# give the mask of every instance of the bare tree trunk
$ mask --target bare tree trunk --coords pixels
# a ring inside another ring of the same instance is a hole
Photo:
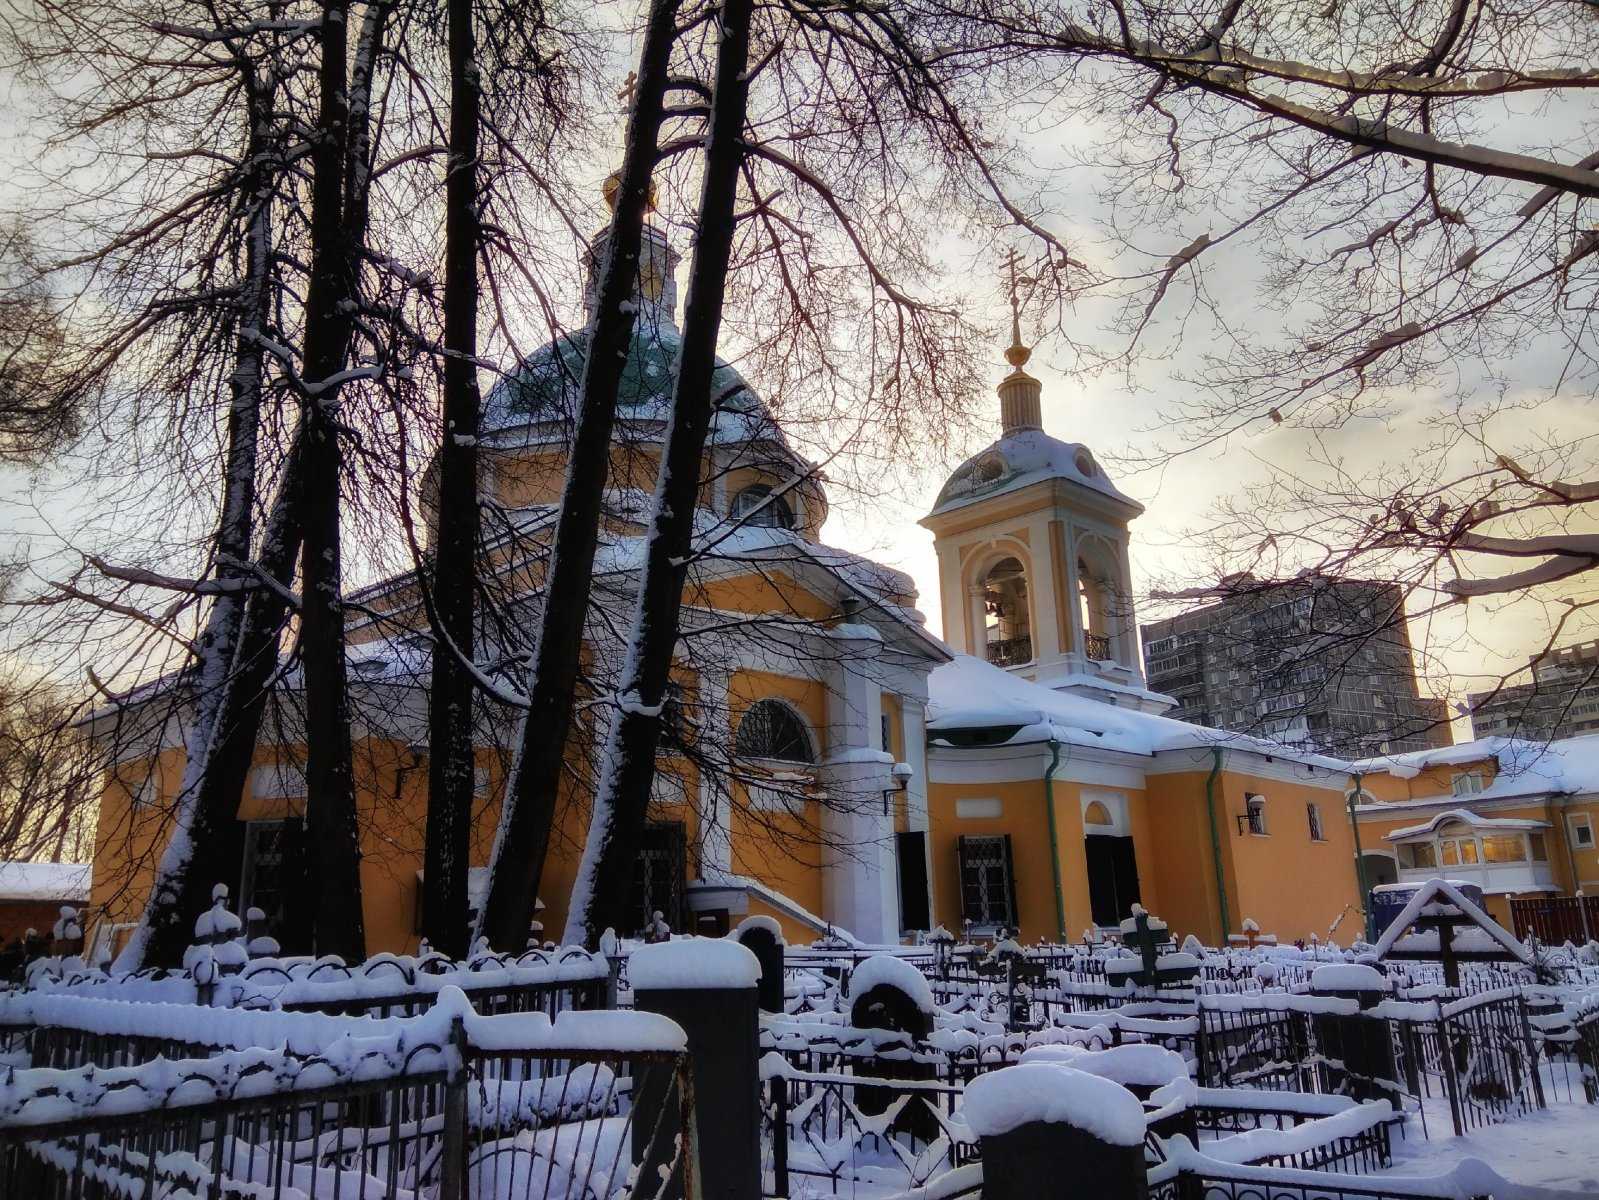
[[[653,0],[645,33],[611,229],[601,270],[584,366],[580,403],[552,556],[546,580],[544,612],[530,676],[529,705],[494,849],[490,890],[480,928],[495,948],[520,951],[527,941],[548,846],[571,719],[619,384],[632,336],[643,226],[662,121],[679,0]]]
[[[471,0],[449,0],[448,48],[451,78],[451,145],[446,187],[444,310],[444,363],[443,428],[439,454],[439,489],[431,597],[435,641],[429,697],[430,739],[429,779],[423,901],[423,934],[435,949],[453,959],[464,958],[469,950],[468,903],[469,840],[474,790],[473,725],[474,680],[468,666],[473,655],[479,517],[477,440],[481,404],[477,378],[478,132],[481,100]]]
[[[360,241],[345,227],[346,172],[350,165],[350,98],[347,70],[349,0],[324,0],[320,33],[319,118],[314,135],[311,230],[312,260],[307,298],[301,491],[304,517],[301,638],[307,745],[307,813],[317,870],[316,951],[356,961],[366,957],[361,901],[359,836],[355,808],[341,579],[340,494],[343,459],[339,437],[338,400],[350,343]]]
[[[194,691],[194,718],[187,740],[184,774],[175,804],[173,824],[141,922],[117,963],[122,969],[138,969],[146,961],[176,964],[191,939],[194,920],[210,906],[214,883],[235,881],[238,856],[236,803],[221,807],[204,802],[217,794],[205,787],[230,705],[231,677],[247,602],[243,589],[217,593],[197,646],[197,662],[189,675]],[[222,506],[214,558],[215,579],[242,587],[249,582],[265,356],[262,343],[270,324],[274,291],[272,208],[278,168],[273,117],[275,92],[271,67],[260,73],[245,61],[241,66],[251,117],[241,204],[245,215],[244,270],[237,303],[236,363],[232,374]]]
[[[704,449],[716,401],[711,388],[735,224],[735,209],[748,93],[747,62],[754,0],[724,0],[698,229],[689,281],[673,406],[655,494],[646,561],[619,691],[619,712],[607,741],[590,829],[569,912],[565,941],[597,946],[604,929],[621,925],[647,811],[673,655],[678,637],[683,585],[690,555]]]

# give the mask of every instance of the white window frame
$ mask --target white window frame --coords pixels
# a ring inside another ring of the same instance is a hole
[[[1478,795],[1483,791],[1485,783],[1482,773],[1478,771],[1456,772],[1451,779],[1452,794],[1457,797],[1462,797]]]
[[[1595,846],[1595,838],[1591,816],[1587,813],[1567,814],[1567,822],[1572,848],[1582,850],[1593,850]],[[1578,830],[1584,831],[1586,835],[1586,840],[1579,836]]]

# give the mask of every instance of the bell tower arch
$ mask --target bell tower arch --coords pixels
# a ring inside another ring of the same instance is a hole
[[[1031,351],[1021,343],[1013,301],[1012,345],[1005,351],[1011,370],[998,386],[1001,438],[962,464],[947,480],[930,513],[919,522],[934,534],[945,641],[957,650],[986,660],[1040,684],[1147,711],[1164,711],[1173,701],[1146,689],[1140,664],[1129,555],[1130,524],[1144,509],[1113,484],[1085,445],[1054,439],[1042,430],[1041,383],[1024,370]]]

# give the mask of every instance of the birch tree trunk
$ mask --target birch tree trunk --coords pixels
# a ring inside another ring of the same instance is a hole
[[[711,386],[735,226],[735,209],[748,93],[747,64],[754,0],[724,0],[698,229],[687,292],[680,360],[650,525],[646,561],[619,689],[619,711],[607,741],[588,839],[574,889],[564,941],[597,946],[604,929],[621,926],[646,817],[673,655],[678,637],[683,585],[691,549],[703,454],[716,402]]]
[[[545,589],[545,607],[529,679],[529,706],[496,837],[489,894],[479,929],[494,947],[513,952],[525,948],[534,913],[570,728],[619,385],[632,338],[643,226],[663,115],[679,0],[653,0],[648,16],[611,228],[599,277],[568,470]]]
[[[448,0],[448,50],[451,79],[450,153],[446,187],[444,310],[445,355],[437,521],[430,592],[435,639],[429,697],[430,755],[423,902],[423,934],[435,949],[453,959],[463,959],[469,951],[468,876],[475,771],[472,744],[474,680],[467,666],[473,656],[477,553],[479,534],[477,439],[481,404],[477,378],[478,131],[481,99],[471,0]]]
[[[278,171],[273,113],[275,94],[271,65],[263,72],[241,59],[242,83],[251,114],[244,181],[244,269],[237,302],[234,369],[231,375],[222,504],[214,556],[214,577],[236,588],[216,594],[196,649],[197,660],[189,676],[193,690],[193,717],[187,739],[184,772],[176,800],[171,833],[138,928],[117,960],[118,969],[137,970],[148,960],[169,965],[180,961],[198,915],[210,907],[213,884],[235,882],[241,846],[235,807],[206,803],[217,794],[206,787],[228,709],[231,678],[247,603],[244,587],[249,584],[265,358],[262,342],[271,323],[274,286],[272,214]]]
[[[340,493],[343,459],[339,438],[338,401],[351,338],[359,242],[345,226],[346,171],[350,168],[350,95],[347,71],[349,0],[324,0],[320,33],[319,113],[312,159],[311,268],[306,304],[306,337],[303,391],[303,444],[301,488],[304,517],[301,641],[307,744],[307,815],[317,875],[316,951],[357,962],[366,956],[361,900],[359,835],[355,808],[341,582]]]

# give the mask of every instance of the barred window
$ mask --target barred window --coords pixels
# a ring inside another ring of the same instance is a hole
[[[773,759],[792,762],[811,763],[815,761],[815,753],[806,727],[794,711],[781,701],[767,699],[756,702],[749,707],[739,725],[735,741],[736,751],[742,757]]]

